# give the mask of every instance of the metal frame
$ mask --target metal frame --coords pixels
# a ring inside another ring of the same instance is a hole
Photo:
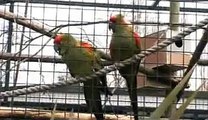
[[[110,8],[120,8],[124,9],[145,10],[154,10],[159,11],[157,10],[164,11],[168,11],[170,7],[165,7],[157,6],[161,0],[155,0],[155,1],[151,6],[141,5],[129,5],[121,4],[123,5],[116,4],[96,3],[88,2],[84,2],[66,1],[44,0],[30,0],[30,3],[34,3],[55,4],[63,5],[78,6],[95,7]],[[186,110],[185,115],[181,118],[194,119],[204,119],[208,117],[207,112],[208,114],[208,110]],[[164,89],[147,89],[149,88],[145,89],[138,90],[138,95],[143,96],[151,96],[164,97],[165,93]],[[53,105],[52,103],[46,103],[26,102],[28,103],[14,101],[13,106],[17,106],[38,107],[39,106],[52,109]],[[59,104],[57,108],[57,109],[68,110],[74,109],[74,111],[79,111],[86,112],[86,108],[85,105],[69,104]],[[49,92],[66,93],[76,93],[81,90],[75,89],[69,89],[67,86],[66,88],[58,89],[54,89]],[[181,8],[180,10],[183,12],[193,12],[204,13],[208,13],[208,9],[192,8]],[[128,106],[113,106],[116,111],[118,110],[118,113],[125,113],[128,111],[130,111],[130,107]],[[0,4],[12,3],[10,6],[12,10],[12,6],[13,2],[25,2],[25,0],[5,0],[2,2],[0,2]],[[140,108],[142,107],[138,108],[142,111],[146,111],[145,112],[148,116],[155,108],[150,107]],[[208,99],[207,92],[199,92],[199,93],[196,98],[199,99]],[[116,94],[120,94],[127,95],[128,93],[123,89],[119,89],[119,90],[114,93]],[[187,2],[206,1],[204,0],[193,0],[187,1],[189,0],[181,0],[181,2]],[[107,112],[112,112],[112,110],[111,106],[107,106],[106,109]],[[9,30],[9,34],[12,34],[12,23],[10,23]],[[190,96],[189,95],[193,92],[187,91],[186,91],[184,97]],[[9,83],[9,74],[6,78],[6,84]],[[5,101],[0,104],[2,105],[8,105],[9,103]],[[7,86],[6,85],[5,90],[12,89],[14,89]],[[8,36],[8,42],[9,44],[12,38]],[[11,51],[8,45],[8,49],[7,52]],[[22,86],[18,86],[17,88],[21,87]],[[10,64],[8,60],[8,65]],[[81,110],[79,109],[82,108]]]
[[[111,8],[117,8],[126,9],[143,10],[154,10],[159,11],[157,10],[164,11],[169,11],[169,7],[164,7],[158,6],[160,7],[155,7],[153,6],[154,4],[152,6],[142,5],[135,5],[119,4],[113,4],[101,3],[85,2],[66,1],[63,1],[59,0],[61,1],[49,0],[30,0],[30,3],[48,4],[59,5],[79,6],[94,7]],[[185,8],[181,7],[180,10],[182,12],[193,12],[204,13],[208,13],[208,9],[192,8]],[[6,3],[15,2],[24,2],[25,4],[25,0],[9,0],[7,1],[6,2]],[[197,0],[188,1],[184,0],[181,1],[186,2],[196,2]],[[5,3],[4,1],[2,4]],[[157,4],[154,5],[157,6]],[[200,0],[202,1],[204,0]]]

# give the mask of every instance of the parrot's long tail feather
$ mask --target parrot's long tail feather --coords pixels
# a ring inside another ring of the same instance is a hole
[[[113,95],[111,91],[109,89],[107,85],[106,75],[100,77],[101,83],[100,87],[101,91],[105,94],[105,98],[106,97],[110,96],[108,95],[112,96]]]
[[[132,110],[133,108],[134,118],[136,120],[138,120],[138,106],[137,91],[137,75],[140,62],[139,60],[137,63],[133,63],[120,69],[119,72],[121,73],[122,77],[124,77],[126,80],[127,85],[130,98],[131,102]]]
[[[95,80],[92,80],[84,82],[84,92],[86,103],[87,103],[88,111],[94,113],[95,116],[97,120],[104,120],[103,112],[102,107],[100,93],[98,86],[99,82],[97,79],[93,79]]]

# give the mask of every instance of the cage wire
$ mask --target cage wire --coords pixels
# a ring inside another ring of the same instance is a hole
[[[53,119],[57,118],[56,113],[60,114],[59,118],[70,119],[68,118],[83,119],[86,117],[84,113],[92,117],[94,113],[88,112],[83,92],[83,83],[78,81],[88,80],[107,72],[107,85],[114,95],[106,97],[105,94],[101,94],[103,113],[115,119],[133,119],[125,115],[132,115],[132,109],[124,78],[121,77],[115,66],[121,67],[141,56],[142,62],[137,77],[138,109],[139,107],[138,115],[140,119],[148,118],[151,114],[160,104],[172,88],[172,84],[177,84],[182,78],[188,66],[194,52],[205,31],[205,26],[208,22],[207,8],[208,2],[196,0],[188,1],[175,1],[175,5],[180,4],[180,11],[175,11],[171,14],[176,18],[172,18],[169,9],[171,5],[169,0],[128,0],[96,0],[92,1],[88,0],[61,0],[57,1],[51,0],[44,1],[16,0],[10,1],[5,0],[0,3],[0,49],[1,51],[0,58],[1,97],[0,118],[25,119]],[[50,33],[53,28],[55,32],[62,33],[69,33],[75,38],[92,44],[96,49],[100,50],[104,53],[109,54],[109,49],[112,33],[108,28],[108,21],[110,17],[117,14],[121,14],[133,24],[133,29],[141,35],[142,53],[124,62],[115,64],[106,65],[104,70],[99,71],[93,76],[77,79],[73,79],[68,69],[54,49],[54,45],[53,41],[54,35]],[[181,105],[191,93],[197,89],[204,81],[206,82],[208,78],[206,63],[207,63],[208,50],[206,46],[191,77],[184,93],[177,106]],[[207,119],[208,106],[207,93],[207,83],[205,83],[196,97],[187,108],[181,119]],[[178,47],[173,42],[182,38],[182,46]],[[170,19],[177,19],[171,23]],[[11,110],[17,110],[11,114]],[[52,113],[49,117],[46,113]],[[58,25],[59,30],[55,29]],[[17,114],[22,111],[25,113]],[[10,13],[14,13],[15,17]]]

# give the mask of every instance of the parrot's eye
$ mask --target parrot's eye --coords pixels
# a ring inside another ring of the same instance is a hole
[[[116,16],[111,16],[110,18],[110,22],[111,22],[115,23],[116,21]]]
[[[54,44],[60,44],[62,39],[62,35],[56,35],[54,40]]]

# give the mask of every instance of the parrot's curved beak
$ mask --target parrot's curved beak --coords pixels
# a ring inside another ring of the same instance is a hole
[[[109,22],[109,30],[113,30],[111,31],[115,32],[115,23]]]
[[[54,44],[54,47],[53,45],[55,52],[59,54],[60,48],[59,49],[58,45]]]

